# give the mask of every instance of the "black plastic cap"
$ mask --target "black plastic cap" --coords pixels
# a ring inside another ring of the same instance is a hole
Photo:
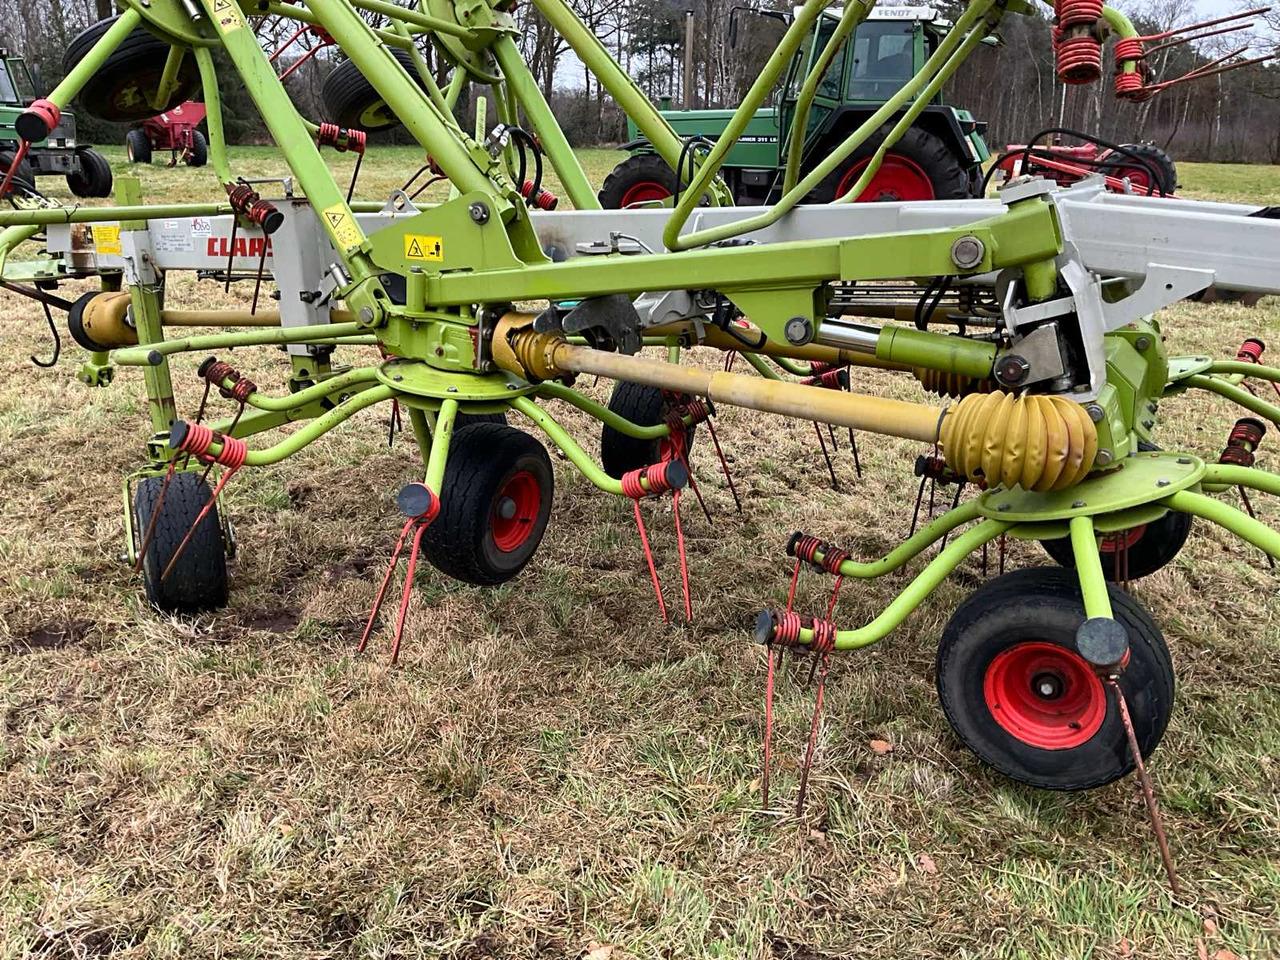
[[[148,353],[147,361],[152,366],[160,366],[164,361],[164,356],[159,350],[153,350]]]
[[[406,517],[423,517],[433,512],[437,505],[437,497],[424,483],[414,482],[405,485],[397,496],[397,506]]]
[[[51,132],[46,120],[40,113],[29,110],[20,114],[14,122],[14,130],[21,139],[34,143],[45,140]]]
[[[1076,634],[1077,647],[1081,656],[1096,668],[1115,668],[1125,661],[1129,648],[1127,632],[1122,624],[1112,618],[1089,618],[1081,625]]]
[[[796,546],[804,535],[799,531],[795,531],[789,539],[786,548],[786,554],[794,558],[795,554]]]
[[[1246,427],[1256,431],[1257,441],[1260,442],[1265,436],[1267,432],[1267,425],[1262,421],[1258,419],[1250,417],[1244,417],[1237,420],[1237,427]]]
[[[203,361],[202,361],[197,370],[197,374],[202,378],[204,378],[207,372],[212,365],[217,362],[217,358],[213,356],[209,356]]]
[[[773,614],[768,610],[761,610],[757,617],[754,632],[754,639],[757,644],[767,645],[773,637],[775,625]]]
[[[1260,352],[1266,351],[1266,344],[1260,337],[1248,337],[1243,342],[1247,344],[1252,343],[1257,344]]]
[[[169,433],[168,444],[171,449],[180,449],[183,442],[189,430],[189,424],[184,420],[179,419],[174,422],[170,429]]]
[[[284,220],[283,214],[277,210],[273,210],[263,218],[262,227],[267,236],[273,234],[282,226]]]
[[[670,490],[683,490],[689,483],[689,472],[682,462],[674,460],[667,462],[665,470],[665,477]]]

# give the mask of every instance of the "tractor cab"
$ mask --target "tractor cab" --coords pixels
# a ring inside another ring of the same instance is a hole
[[[0,105],[24,107],[30,104],[36,98],[35,85],[25,61],[21,56],[12,56],[0,49]]]

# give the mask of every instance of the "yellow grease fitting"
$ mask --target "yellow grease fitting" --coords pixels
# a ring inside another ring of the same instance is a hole
[[[404,259],[439,262],[444,261],[442,238],[438,236],[407,234],[403,237],[404,245]]]
[[[323,218],[332,235],[343,250],[349,250],[360,246],[364,239],[362,234],[346,207],[341,202],[323,210]]]
[[[949,409],[941,428],[941,442],[948,465],[971,479],[985,478],[989,485],[1019,486],[1037,492],[1066,489],[1080,482],[1092,468],[1098,447],[1096,428],[1083,406],[1061,397],[1036,395],[1017,397],[1005,393],[971,394]]]

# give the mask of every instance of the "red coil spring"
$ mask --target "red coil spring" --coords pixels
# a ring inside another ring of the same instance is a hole
[[[680,404],[677,411],[683,425],[683,417],[690,417],[690,425],[706,422],[714,414],[714,409],[709,402],[699,399],[688,398]]]
[[[828,369],[809,377],[805,378],[801,381],[804,385],[815,386],[836,390],[843,390],[842,374],[845,372],[843,367],[837,367],[832,369]]]
[[[1219,463],[1250,467],[1254,465],[1256,451],[1266,433],[1266,426],[1260,421],[1250,418],[1241,418],[1231,429],[1226,446],[1219,459]]]
[[[1080,85],[1093,82],[1101,76],[1102,48],[1097,38],[1089,35],[1064,38],[1055,45],[1057,56],[1056,66],[1059,79],[1065,84]]]
[[[1258,364],[1262,361],[1260,359],[1265,349],[1265,344],[1260,340],[1256,338],[1248,338],[1241,345],[1238,351],[1236,359],[1239,362],[1245,362]]]
[[[1145,56],[1140,38],[1135,37],[1131,38],[1123,38],[1116,41],[1113,53],[1117,73],[1122,70],[1124,62],[1129,61],[1137,63],[1141,62]]]
[[[801,631],[804,625],[801,616],[793,611],[788,610],[774,613],[774,632],[769,642],[778,646],[791,648],[799,645]],[[811,621],[813,636],[807,648],[815,654],[825,655],[834,649],[837,629],[832,620],[814,617]]]
[[[667,462],[660,462],[624,474],[620,481],[624,495],[634,500],[638,500],[648,496],[657,496],[671,489],[667,476]],[[648,490],[641,484],[642,479],[648,482]]]
[[[343,128],[336,124],[328,122],[322,122],[319,126],[317,137],[318,146],[331,146],[341,153],[349,151],[361,154],[365,153],[367,138],[365,132],[352,128]]]
[[[268,229],[268,221],[272,219],[280,220],[277,209],[271,202],[262,199],[250,184],[226,184],[230,205],[239,213],[255,224],[263,228],[265,232],[271,232],[275,228]]]
[[[194,423],[188,423],[186,432],[178,446],[179,451],[191,454],[199,458],[208,458],[232,470],[238,469],[246,460],[248,449],[246,442],[237,438],[219,434],[206,425]],[[213,442],[220,442],[223,448],[217,455],[210,458],[208,452]]]
[[[1104,0],[1058,0],[1054,4],[1058,27],[1063,30],[1069,27],[1079,25],[1093,25],[1103,16]]]
[[[826,655],[834,649],[836,639],[837,629],[834,623],[828,619],[822,619],[814,617],[812,626],[813,637],[809,645],[810,650],[815,654]]]
[[[837,575],[843,562],[849,559],[850,555],[841,549],[810,535],[796,534],[788,546],[788,552],[796,558],[813,566],[820,571]],[[815,559],[817,552],[822,552],[823,557],[820,562]]]
[[[216,360],[204,367],[202,375],[212,386],[217,387],[222,395],[226,398],[235,400],[241,403],[245,403],[249,395],[259,390],[256,383],[245,377],[230,364]],[[224,380],[231,380],[234,385],[228,389],[223,386]]]
[[[532,203],[541,210],[552,211],[557,208],[559,200],[557,196],[546,189],[540,188],[537,194],[532,199]],[[521,194],[526,200],[530,199],[534,185],[533,181],[526,179],[520,189]]]

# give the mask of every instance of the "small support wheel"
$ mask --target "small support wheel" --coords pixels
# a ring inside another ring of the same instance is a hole
[[[130,33],[106,59],[103,65],[82,87],[75,101],[84,112],[101,120],[113,122],[140,122],[155,115],[156,111],[152,104],[159,90],[170,48],[169,44],[139,26]],[[69,73],[92,49],[119,18],[114,16],[88,27],[69,42],[63,58],[63,74]],[[194,56],[186,55],[180,65],[169,103],[179,104],[189,99],[201,84]]]
[[[533,436],[502,423],[471,422],[453,432],[440,497],[442,510],[423,537],[423,551],[428,561],[445,575],[477,586],[494,586],[514,578],[532,558],[540,543],[550,518],[555,480],[547,450]]]
[[[1187,541],[1192,525],[1192,516],[1171,510],[1156,521],[1102,537],[1099,542],[1099,553],[1104,575],[1110,581],[1141,579],[1160,570],[1176,557]],[[1075,569],[1074,553],[1069,536],[1057,539],[1041,541],[1041,545],[1050,557],[1065,568]]]
[[[161,575],[193,523],[211,496],[211,490],[196,472],[180,472],[174,474],[168,486],[142,567],[146,596],[153,606],[166,613],[192,614],[223,608],[228,599],[227,551],[216,503],[208,512],[167,578],[162,581]],[[140,481],[133,495],[134,528],[140,542],[150,524],[164,480],[164,476],[152,476]]]
[[[978,757],[1012,779],[1041,788],[1068,791],[1096,788],[1123,777],[1134,768],[1115,695],[1103,684],[1077,647],[1077,633],[1086,618],[1076,576],[1061,569],[1039,568],[1013,572],[990,582],[962,603],[944,631],[937,653],[936,684],[945,714],[956,734]],[[1144,759],[1156,748],[1167,726],[1174,699],[1174,676],[1170,654],[1156,623],[1137,601],[1116,587],[1108,587],[1115,620],[1125,628],[1129,644],[1129,661],[1120,679]]]
[[[615,479],[620,479],[627,473],[661,461],[666,453],[668,442],[665,438],[643,439],[631,437],[605,424],[601,436],[601,458],[604,472]],[[611,411],[639,426],[652,426],[664,424],[667,411],[667,402],[659,388],[627,381],[619,381],[613,389],[608,406]],[[689,457],[697,428],[695,424],[689,431]]]

